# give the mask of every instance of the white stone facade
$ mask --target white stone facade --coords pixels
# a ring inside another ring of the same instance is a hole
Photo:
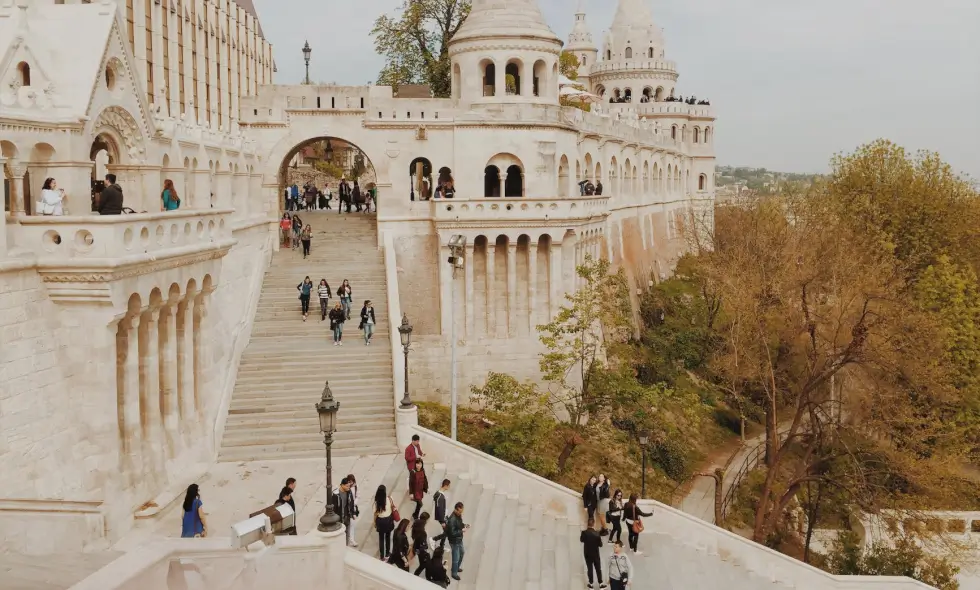
[[[37,552],[105,547],[160,504],[171,501],[214,457],[242,350],[248,341],[263,274],[275,245],[285,166],[302,146],[316,139],[339,138],[359,147],[370,160],[377,178],[379,247],[387,249],[389,310],[407,313],[415,327],[410,376],[413,398],[441,399],[448,395],[450,330],[455,316],[461,393],[493,369],[529,379],[538,376],[537,324],[548,322],[576,282],[574,268],[588,254],[607,257],[627,271],[635,289],[669,273],[685,246],[679,231],[690,211],[709,211],[713,204],[714,120],[710,107],[675,103],[621,104],[593,114],[558,105],[558,62],[563,44],[546,25],[534,0],[478,0],[451,46],[453,96],[445,99],[397,99],[389,87],[273,86],[271,50],[251,12],[227,0],[105,0],[92,4],[0,0],[0,149],[10,200],[0,236],[0,468],[0,524],[6,549]],[[123,188],[126,206],[144,214],[102,217],[89,214],[89,182],[100,150]],[[593,84],[636,73],[647,83],[677,74],[657,61],[604,70],[602,61],[589,69]],[[31,215],[45,177],[55,177],[68,195],[69,217]],[[432,169],[427,189],[450,177],[456,185],[454,199],[419,200],[424,184],[414,173]],[[451,234],[467,236],[466,265],[453,281],[447,244]],[[179,212],[159,213],[161,184],[170,178],[183,199]],[[580,196],[579,181],[602,181],[603,195]],[[395,356],[393,404],[402,397],[401,361]],[[633,0],[623,0],[620,12],[634,9]]]

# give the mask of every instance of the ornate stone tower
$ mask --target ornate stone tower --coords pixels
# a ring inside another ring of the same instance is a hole
[[[465,104],[510,102],[546,104],[558,104],[558,61],[563,43],[545,22],[536,0],[474,0],[469,16],[451,41],[449,48],[452,66],[453,96]]]
[[[678,76],[674,62],[665,59],[665,44],[662,29],[655,23],[645,0],[620,0],[613,22],[605,39],[601,62],[592,69],[591,80],[594,91],[606,98],[630,97],[631,102],[639,102],[644,95],[651,101],[659,101],[670,95],[674,88]]]
[[[565,50],[575,55],[579,59],[578,80],[588,88],[591,69],[598,61],[598,49],[594,43],[592,34],[587,25],[585,9],[585,0],[580,0],[575,16],[574,27],[569,37],[569,42]]]

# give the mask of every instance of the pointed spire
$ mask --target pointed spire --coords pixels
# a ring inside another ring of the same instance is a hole
[[[648,0],[619,0],[618,6],[612,23],[611,28],[626,27],[644,28],[650,26],[655,26],[654,20],[648,4]]]

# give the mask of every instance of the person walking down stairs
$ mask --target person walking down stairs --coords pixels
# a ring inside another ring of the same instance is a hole
[[[303,321],[306,321],[308,314],[311,295],[313,288],[313,284],[309,276],[306,276],[302,283],[297,286],[297,290],[300,292],[299,297],[302,307]]]
[[[285,213],[280,223],[281,239],[281,246],[285,248],[289,248],[291,244],[292,226],[292,221],[289,214]]]
[[[329,309],[329,300],[332,294],[330,287],[325,278],[322,278],[318,286],[317,291],[320,304],[321,314],[321,322],[326,319]]]
[[[310,249],[312,236],[312,230],[311,225],[307,224],[301,233],[300,237],[303,249],[303,257],[304,259],[308,257],[310,253]]]
[[[346,317],[349,321],[351,315],[352,295],[352,289],[348,280],[344,279],[340,288],[338,289],[337,294],[340,299],[341,304]]]
[[[434,550],[432,557],[426,570],[426,580],[431,582],[443,588],[448,588],[450,581],[446,568],[446,564],[444,560],[444,548],[441,545]]]
[[[293,233],[292,238],[292,249],[297,249],[300,245],[300,239],[303,227],[303,223],[301,219],[298,215],[294,215],[292,219],[292,229]]]
[[[644,529],[641,517],[650,517],[653,513],[646,513],[641,510],[637,503],[637,494],[631,494],[627,503],[624,507],[623,516],[624,521],[627,526],[629,546],[636,555],[642,555],[642,552],[638,550],[638,539],[639,535]]]
[[[334,309],[329,312],[330,326],[333,333],[334,343],[335,346],[342,346],[342,335],[344,323],[346,319],[346,316],[340,302],[337,302]]]
[[[611,586],[611,590],[626,590],[626,586],[631,586],[632,576],[632,566],[628,556],[623,553],[623,545],[621,541],[614,541],[614,553],[610,556],[609,571],[609,582]]]
[[[408,563],[409,559],[409,542],[407,533],[410,522],[408,519],[402,519],[398,525],[393,535],[391,555],[387,562],[405,571],[409,571]]]
[[[371,339],[373,335],[376,322],[373,305],[370,300],[366,300],[361,311],[361,322],[359,328],[363,330],[365,345],[370,345]]]
[[[412,535],[412,552],[418,559],[419,566],[414,570],[414,575],[418,576],[427,570],[430,559],[430,551],[429,539],[426,531],[426,527],[430,519],[429,512],[423,512],[421,515],[412,525],[411,531]]]
[[[417,520],[421,512],[424,496],[428,491],[428,483],[422,459],[416,459],[414,471],[409,475],[409,493],[416,505],[413,514],[413,520]]]
[[[584,557],[589,582],[588,585],[589,590],[594,588],[593,577],[593,570],[598,580],[600,590],[608,587],[603,581],[601,566],[601,559],[599,549],[603,546],[601,536],[595,529],[595,521],[592,519],[588,519],[588,528],[580,533],[580,542],[583,543]]]
[[[469,528],[469,525],[463,523],[462,517],[464,508],[463,502],[457,502],[453,512],[447,520],[445,535],[450,544],[452,558],[451,577],[458,581],[460,580],[459,573],[463,573],[462,564],[465,553],[463,542],[464,534]]]

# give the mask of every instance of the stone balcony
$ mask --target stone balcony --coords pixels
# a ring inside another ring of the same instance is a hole
[[[118,289],[112,287],[126,278],[153,285],[147,291],[157,288],[164,294],[171,283],[153,279],[146,281],[141,278],[165,271],[174,271],[197,264],[215,261],[223,257],[235,243],[230,222],[232,210],[208,209],[110,216],[36,216],[16,218],[13,230],[14,255],[22,259],[31,259],[47,286],[50,298],[55,301],[110,301],[114,307],[124,308],[130,293],[144,291],[135,283]]]
[[[508,227],[532,225],[545,226],[555,224],[562,225],[571,222],[586,222],[596,219],[603,218],[609,214],[609,196],[591,196],[585,197],[527,198],[492,198],[480,197],[470,198],[436,199],[429,201],[433,221],[440,227]]]

